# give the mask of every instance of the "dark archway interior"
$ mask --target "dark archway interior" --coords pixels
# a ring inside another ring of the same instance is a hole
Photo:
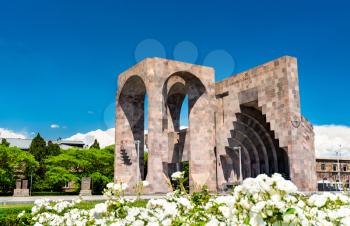
[[[266,119],[266,117],[258,107],[256,102],[248,104],[242,104],[240,107],[240,112],[236,114],[236,120],[233,124],[234,128],[231,132],[231,136],[228,140],[230,146],[226,148],[226,158],[238,158],[237,155],[227,154],[231,152],[238,152],[233,148],[240,146],[242,149],[242,163],[243,169],[246,167],[250,169],[250,173],[243,170],[243,178],[249,177],[255,177],[259,174],[265,173],[263,174],[271,175],[274,173],[279,173],[289,180],[289,164],[287,152],[286,153],[287,148],[280,148],[278,139],[275,139],[275,135]],[[227,181],[230,181],[230,171],[235,171],[235,175],[239,175],[238,168],[227,164],[228,161],[223,161],[222,164],[224,171],[224,176]],[[244,153],[247,153],[247,157],[244,157]]]
[[[130,157],[124,148],[130,145],[135,145],[135,151],[137,151],[137,146],[136,141],[140,141],[139,148],[139,154],[140,172],[141,178],[145,178],[144,171],[144,135],[145,109],[146,87],[141,77],[135,75],[129,78],[124,85],[122,89],[120,94],[118,103],[119,103],[127,119],[133,135],[133,141],[125,141],[128,142],[132,142],[135,144],[127,144],[123,145],[120,151],[124,164],[129,165],[133,165]]]

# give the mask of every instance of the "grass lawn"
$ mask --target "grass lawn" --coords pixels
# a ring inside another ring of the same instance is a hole
[[[18,214],[25,210],[26,213],[30,213],[32,208],[34,204],[11,204],[7,205],[0,205],[0,225],[3,226],[14,226],[19,225],[18,222],[17,218]],[[96,201],[90,202],[84,201],[76,205],[77,208],[81,209],[85,209],[87,210],[93,208],[95,205],[104,201],[100,200],[102,201]],[[149,200],[137,200],[139,201],[135,201],[134,206],[137,207],[145,207],[148,201]]]

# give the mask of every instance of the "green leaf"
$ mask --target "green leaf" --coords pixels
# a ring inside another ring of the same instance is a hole
[[[286,214],[295,214],[296,210],[293,208],[288,208],[285,213]]]
[[[244,221],[243,223],[246,225],[249,225],[250,219],[249,215]]]

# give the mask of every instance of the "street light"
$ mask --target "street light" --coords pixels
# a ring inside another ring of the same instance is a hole
[[[31,169],[30,182],[30,187],[29,194],[31,197],[32,193],[32,184],[33,170],[34,166],[33,165],[29,168]]]
[[[139,180],[140,176],[140,164],[139,159],[140,161],[139,157],[140,158],[139,148],[141,141],[139,140],[135,140],[135,142],[134,142],[137,146],[137,184],[139,183],[140,179]]]
[[[236,146],[232,148],[234,149],[232,150],[238,150],[239,156],[239,166],[240,180],[241,185],[243,180],[242,169],[242,159],[241,150],[241,146]]]
[[[340,163],[341,149],[341,145],[339,145],[339,150],[336,151],[337,160],[338,166],[338,184],[337,186],[339,191],[340,189],[341,176],[340,169]]]

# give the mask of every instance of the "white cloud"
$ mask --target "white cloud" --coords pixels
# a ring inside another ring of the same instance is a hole
[[[3,138],[18,138],[25,139],[26,137],[27,136],[23,133],[15,132],[11,130],[3,128],[0,128],[0,137]]]
[[[68,138],[66,138],[67,140],[78,141],[83,141],[85,144],[90,146],[94,141],[96,138],[102,148],[113,144],[115,143],[115,130],[116,129],[112,128],[105,131],[99,129],[94,131],[91,131],[87,133],[78,133]]]
[[[315,144],[316,156],[335,156],[335,151],[341,150],[341,156],[350,156],[350,127],[338,125],[320,125],[314,126],[315,138]],[[341,145],[341,148],[338,146]]]
[[[59,128],[61,127],[57,124],[52,124],[51,123],[50,128],[55,129]]]

